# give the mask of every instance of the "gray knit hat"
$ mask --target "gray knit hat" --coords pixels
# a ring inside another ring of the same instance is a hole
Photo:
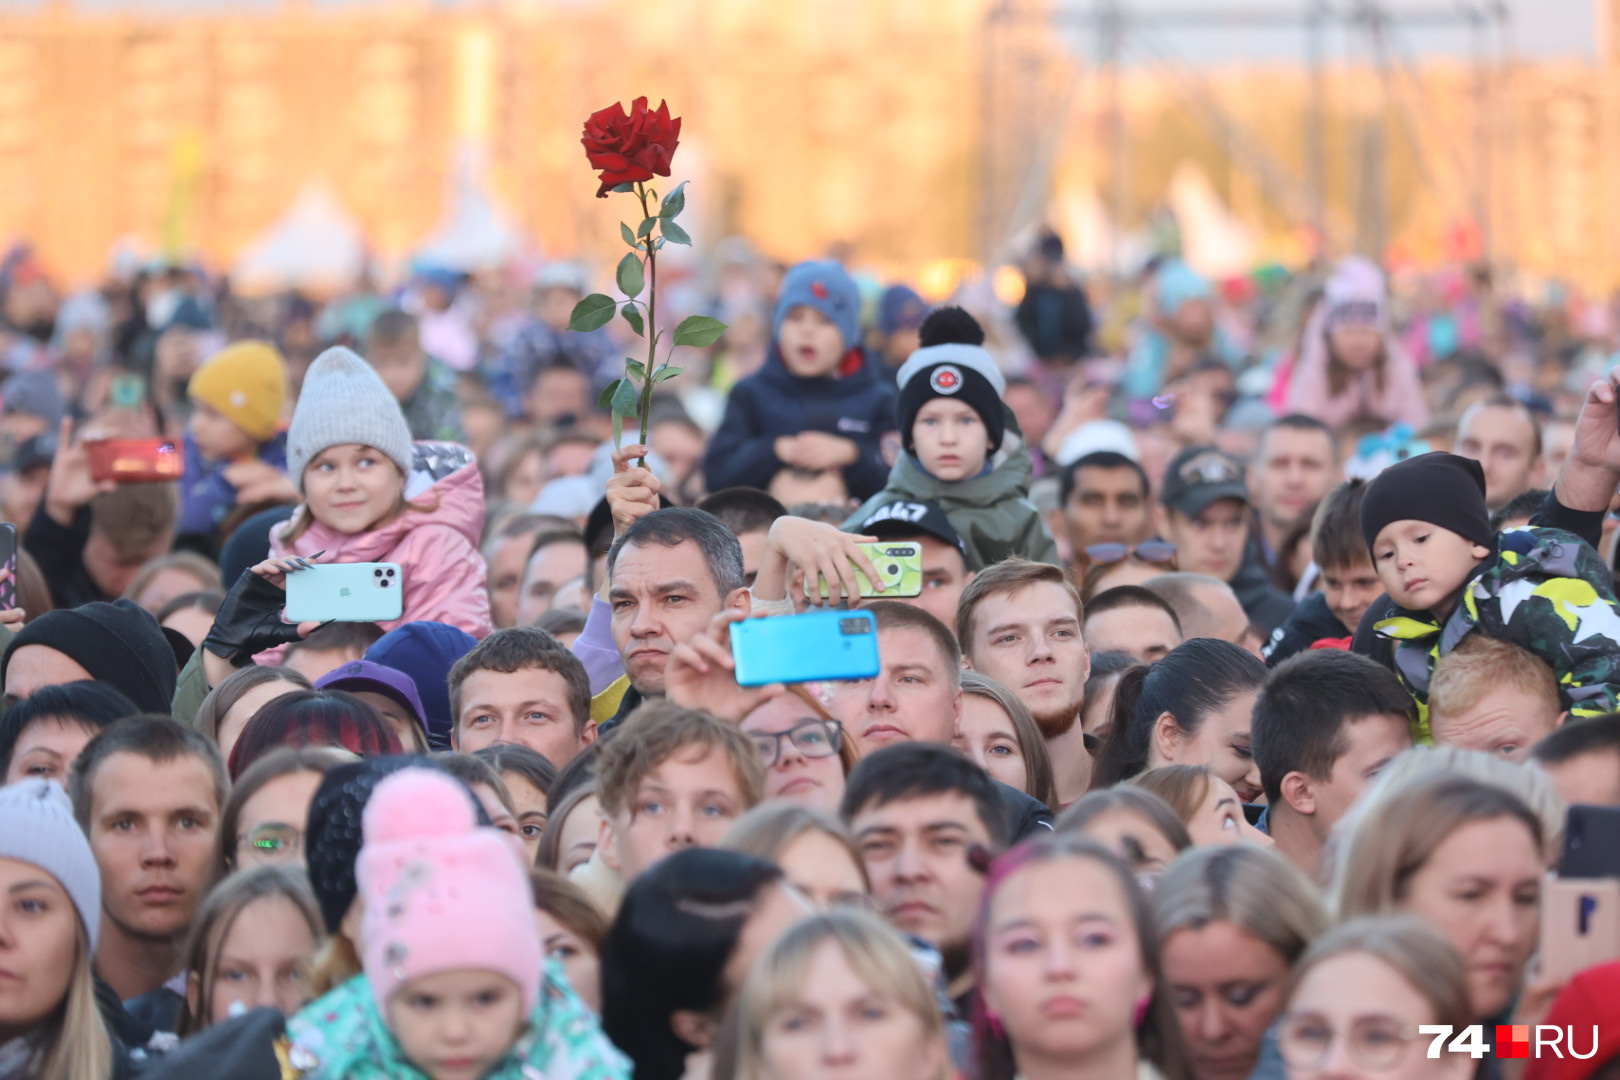
[[[358,444],[374,447],[392,460],[408,478],[412,467],[413,448],[410,430],[398,403],[372,367],[362,357],[346,347],[338,346],[325,350],[308,369],[291,423],[287,441],[288,471],[299,491],[303,492],[303,474],[310,461],[332,446]]]
[[[0,856],[33,864],[56,878],[71,899],[85,927],[92,954],[98,943],[101,913],[101,876],[88,840],[73,815],[71,802],[59,784],[34,777],[0,788]]]

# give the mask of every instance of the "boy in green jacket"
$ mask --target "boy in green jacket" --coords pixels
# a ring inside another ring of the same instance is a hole
[[[906,451],[894,465],[885,488],[856,511],[843,528],[853,530],[886,504],[900,501],[937,503],[965,544],[968,570],[976,571],[1013,556],[1058,564],[1056,545],[1028,495],[1032,469],[1029,452],[1002,399],[1006,381],[983,344],[983,328],[961,308],[944,308],[931,313],[919,332],[922,345],[898,371],[897,425]]]

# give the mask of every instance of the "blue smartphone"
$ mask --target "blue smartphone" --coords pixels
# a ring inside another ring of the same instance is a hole
[[[736,681],[743,686],[870,678],[879,674],[880,664],[875,618],[869,611],[824,611],[788,616],[751,619],[731,626],[731,639]]]
[[[289,622],[384,622],[400,619],[403,614],[403,577],[401,567],[392,563],[317,564],[286,576],[286,617]]]

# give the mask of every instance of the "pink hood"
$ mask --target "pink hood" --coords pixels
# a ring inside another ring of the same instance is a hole
[[[451,624],[481,639],[492,631],[485,566],[478,549],[484,522],[483,483],[471,451],[454,443],[415,443],[413,469],[406,486],[406,500],[415,505],[397,519],[377,529],[359,534],[341,534],[315,521],[290,545],[283,539],[293,523],[309,512],[301,505],[291,521],[273,529],[271,539],[271,556],[308,555],[323,551],[322,563],[394,562],[401,566],[404,578],[404,613],[400,620],[378,624],[386,631],[413,620]]]
[[[1328,370],[1329,358],[1326,340],[1327,302],[1319,303],[1307,322],[1300,354],[1291,371],[1284,399],[1284,411],[1309,415],[1337,430],[1359,416],[1373,416],[1387,425],[1403,421],[1419,429],[1428,422],[1429,415],[1416,367],[1396,336],[1386,328],[1384,333],[1385,357],[1385,381],[1380,392],[1375,374],[1372,370],[1358,372],[1341,395],[1332,394]]]

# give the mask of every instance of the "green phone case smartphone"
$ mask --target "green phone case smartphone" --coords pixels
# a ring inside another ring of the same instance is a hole
[[[875,617],[868,611],[821,611],[789,616],[749,619],[732,626],[731,639],[737,684],[744,686],[869,678],[877,675],[880,667]]]
[[[386,622],[400,619],[403,614],[403,576],[399,565],[391,563],[316,564],[308,569],[288,574],[286,578],[286,617],[289,622]]]
[[[884,586],[883,592],[877,591],[861,570],[855,570],[860,597],[873,598],[916,597],[922,592],[921,548],[916,542],[889,541],[859,544],[874,565]],[[830,595],[826,580],[819,574],[816,579],[823,600]],[[810,596],[811,582],[806,578],[805,593]]]

